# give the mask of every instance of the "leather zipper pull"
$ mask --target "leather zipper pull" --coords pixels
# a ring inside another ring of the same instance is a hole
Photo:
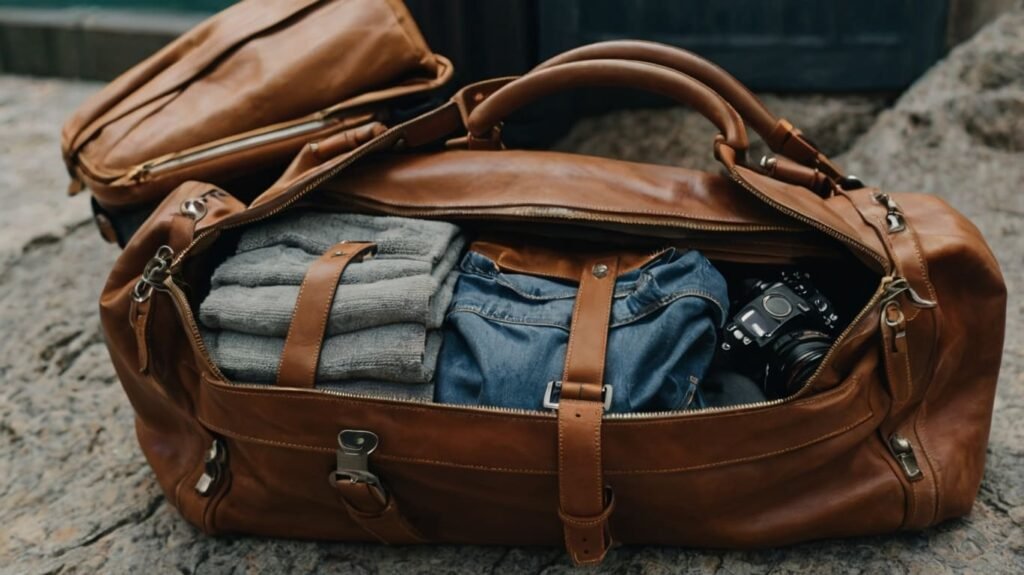
[[[148,372],[149,364],[149,342],[148,338],[150,318],[150,310],[152,299],[147,298],[144,300],[133,299],[130,311],[130,323],[132,326],[136,341],[139,372],[144,374]]]
[[[901,303],[896,299],[890,299],[883,305],[880,321],[880,327],[884,348],[883,358],[888,382],[893,401],[891,408],[891,413],[899,413],[912,396],[912,380],[907,341],[906,319]]]

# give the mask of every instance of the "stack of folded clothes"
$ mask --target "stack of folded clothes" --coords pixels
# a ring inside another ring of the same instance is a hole
[[[341,278],[329,317],[317,375],[318,387],[340,388],[350,392],[405,397],[431,398],[433,390],[428,384],[432,380],[442,337],[439,330],[452,295],[457,273],[453,270],[465,243],[458,227],[448,223],[401,218],[305,211],[246,229],[240,238],[236,254],[228,258],[215,270],[209,295],[200,306],[200,320],[212,359],[229,378],[248,383],[274,383],[301,282],[309,266],[325,251],[342,240],[375,242],[379,248],[376,257],[349,265]]]

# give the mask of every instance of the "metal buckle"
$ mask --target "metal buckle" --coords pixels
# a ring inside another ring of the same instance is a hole
[[[559,408],[559,404],[562,381],[559,379],[548,382],[543,398],[543,408],[556,410]],[[613,394],[613,386],[609,385],[602,385],[603,406],[605,411],[609,410],[612,404]],[[558,399],[555,399],[555,390],[558,389]]]
[[[346,479],[352,483],[362,483],[374,486],[383,492],[383,488],[378,477],[368,469],[368,456],[379,446],[379,437],[371,431],[357,430],[344,430],[339,433],[338,437],[339,449],[337,453],[337,468],[330,474],[329,479],[332,483]]]

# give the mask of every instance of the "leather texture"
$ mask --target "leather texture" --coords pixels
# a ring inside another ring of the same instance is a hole
[[[579,286],[573,311],[558,409],[558,432],[559,516],[562,520],[566,548],[575,564],[582,565],[596,564],[602,561],[612,543],[609,522],[612,510],[612,499],[605,500],[606,488],[603,475],[601,442],[605,392],[603,386],[611,308],[617,279],[620,274],[620,258],[617,254],[583,260]]]
[[[62,135],[63,157],[76,184],[72,192],[88,186],[102,206],[114,210],[156,203],[179,184],[192,178],[221,184],[258,169],[285,165],[305,145],[386,117],[387,104],[401,97],[428,91],[447,82],[453,70],[447,59],[431,52],[401,0],[244,0],[208,19],[108,85],[82,105],[65,124]]]
[[[700,82],[688,76],[646,63],[618,60],[594,60],[562,64],[542,69],[510,82],[493,93],[473,109],[466,121],[470,136],[485,140],[497,124],[521,107],[549,95],[574,88],[600,86],[627,86],[673,98],[677,102],[691,106],[711,121],[722,133],[725,143],[738,152],[744,152],[748,146],[744,124],[739,114],[716,93]]]
[[[676,70],[692,77],[719,93],[763,139],[773,151],[784,155],[816,172],[822,173],[834,181],[842,177],[842,172],[825,155],[820,153],[789,121],[775,117],[754,94],[725,70],[689,51],[657,43],[632,40],[614,40],[586,45],[561,53],[538,65],[534,71],[571,62],[606,59],[619,59],[647,62]]]
[[[361,261],[376,249],[376,245],[370,242],[344,241],[331,247],[310,266],[301,284],[283,350],[276,380],[277,386],[313,388],[327,325],[338,284],[349,263]]]
[[[181,213],[180,204],[208,192],[210,185],[186,182],[167,198],[120,255],[101,296],[101,317],[112,360],[136,413],[139,442],[168,499],[191,522],[208,533],[241,533],[337,540],[405,542],[404,523],[424,542],[568,546],[575,562],[588,563],[605,551],[605,524],[618,543],[743,548],[785,545],[813,539],[868,535],[923,528],[969,512],[981,481],[1003,341],[1007,291],[996,260],[973,224],[938,198],[920,193],[890,193],[906,226],[895,232],[888,224],[892,211],[873,188],[817,192],[746,166],[729,146],[718,146],[725,176],[549,152],[472,149],[465,120],[515,83],[507,79],[463,90],[453,101],[297,174],[249,206],[225,203],[220,218],[202,229]],[[812,381],[796,396],[783,402],[732,409],[615,417],[600,413],[598,363],[602,289],[590,290],[580,313],[596,333],[576,333],[567,393],[557,413],[507,411],[340,395],[307,389],[246,386],[224,379],[205,353],[192,312],[230,231],[272,217],[296,205],[437,218],[555,238],[596,237],[608,242],[716,246],[714,257],[733,262],[828,256],[878,283],[878,290],[855,316]],[[339,498],[339,488],[324,479],[336,465],[337,435],[343,429],[370,430],[381,439],[367,464],[387,488],[392,512],[364,500]],[[162,285],[140,311],[131,294],[145,267],[163,245],[176,254]],[[204,470],[204,453],[216,439],[228,455],[221,478],[203,495],[193,487]],[[893,449],[893,435],[906,439],[913,461]],[[390,517],[372,525],[352,512],[353,506],[373,517]],[[483,93],[482,103],[459,100]],[[919,476],[904,470],[916,462]]]

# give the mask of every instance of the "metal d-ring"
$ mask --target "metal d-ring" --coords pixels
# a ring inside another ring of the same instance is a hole
[[[894,328],[898,326],[904,322],[905,318],[902,308],[896,301],[890,299],[886,304],[883,310],[883,321],[887,327]],[[890,308],[895,308],[897,314],[894,319],[890,319],[888,312]]]

